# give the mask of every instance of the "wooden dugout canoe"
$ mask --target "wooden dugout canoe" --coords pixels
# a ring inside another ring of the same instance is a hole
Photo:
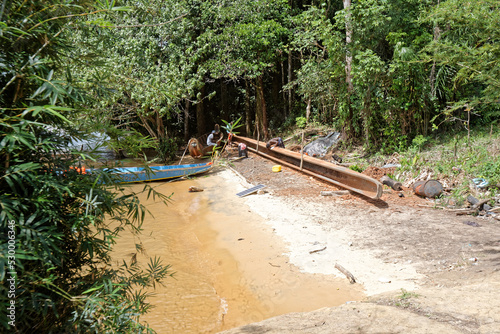
[[[238,136],[234,136],[232,141],[245,144],[249,150],[264,157],[275,161],[285,166],[295,169],[304,173],[318,178],[338,186],[373,199],[378,199],[382,196],[383,187],[380,182],[368,176],[344,167],[336,165],[332,163],[304,155],[303,160],[302,170],[300,170],[301,154],[277,147],[270,149],[266,149],[266,143],[249,138]]]
[[[144,182],[171,179],[186,176],[191,176],[206,172],[213,168],[213,162],[206,162],[208,163],[195,164],[177,165],[155,166],[150,166],[148,171],[145,167],[128,167],[114,168],[121,180],[121,183]],[[91,174],[92,169],[86,170]]]

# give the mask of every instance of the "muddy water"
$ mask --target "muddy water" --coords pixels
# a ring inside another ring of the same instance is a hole
[[[288,257],[283,254],[287,248],[267,225],[245,205],[243,200],[234,196],[236,187],[218,175],[170,183],[154,183],[155,189],[167,195],[172,194],[173,201],[167,206],[140,195],[153,217],[146,217],[143,235],[137,236],[124,232],[115,248],[113,260],[129,262],[136,249],[135,244],[142,244],[145,253],[136,255],[139,265],[147,266],[148,257],[160,256],[165,264],[170,264],[175,273],[174,278],[167,278],[163,286],[158,286],[148,301],[156,307],[142,319],[159,333],[212,333],[290,312],[308,311],[327,306],[339,305],[349,300],[360,300],[363,295],[359,288],[354,288],[341,279],[318,275],[304,274],[288,262]],[[143,188],[142,184],[128,186],[130,190],[139,193]],[[188,193],[189,186],[204,188],[203,192]]]

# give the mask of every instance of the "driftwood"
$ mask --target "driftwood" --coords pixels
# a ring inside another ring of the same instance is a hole
[[[321,191],[320,195],[321,194],[323,196],[338,196],[347,195],[351,193],[347,190],[340,190],[338,191]]]
[[[325,247],[321,249],[315,250],[308,252],[311,254],[315,253],[320,252],[326,249],[327,248],[325,245]]]
[[[340,265],[336,263],[335,266],[335,268],[339,270],[341,272],[347,277],[351,284],[357,283],[354,277],[350,272]]]
[[[383,184],[388,186],[392,188],[393,190],[398,191],[402,190],[402,185],[401,183],[396,181],[385,175],[381,177],[380,182]]]

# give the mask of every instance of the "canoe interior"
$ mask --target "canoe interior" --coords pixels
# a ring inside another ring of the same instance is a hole
[[[205,163],[201,164],[195,164],[179,165],[157,166],[153,166],[149,167],[153,173],[164,172],[168,172],[173,173],[177,171],[185,171],[183,170],[189,171],[194,170],[205,167],[211,167],[211,163]],[[146,173],[145,167],[121,167],[119,168],[113,168],[120,173]]]
[[[143,167],[127,167],[113,168],[121,178],[121,182],[124,183],[140,182],[162,180],[198,174],[211,170],[213,166],[212,161],[207,163],[195,164],[179,165],[157,166],[149,167],[150,171]]]
[[[374,199],[381,198],[383,187],[380,182],[368,176],[338,165],[305,155],[303,156],[302,171],[300,168],[301,158],[301,154],[277,147],[272,149],[267,149],[265,143],[250,138],[235,136],[234,141],[245,143],[249,149],[264,157],[278,162],[295,169],[316,177],[333,184]]]

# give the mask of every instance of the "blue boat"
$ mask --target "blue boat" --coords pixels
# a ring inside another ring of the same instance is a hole
[[[190,176],[206,172],[213,168],[213,162],[209,162],[205,163],[195,164],[158,166],[152,166],[147,168],[141,167],[127,167],[115,168],[113,169],[121,179],[121,183],[145,182],[150,181],[163,180],[182,177],[186,176]],[[86,171],[91,173],[91,169]]]

